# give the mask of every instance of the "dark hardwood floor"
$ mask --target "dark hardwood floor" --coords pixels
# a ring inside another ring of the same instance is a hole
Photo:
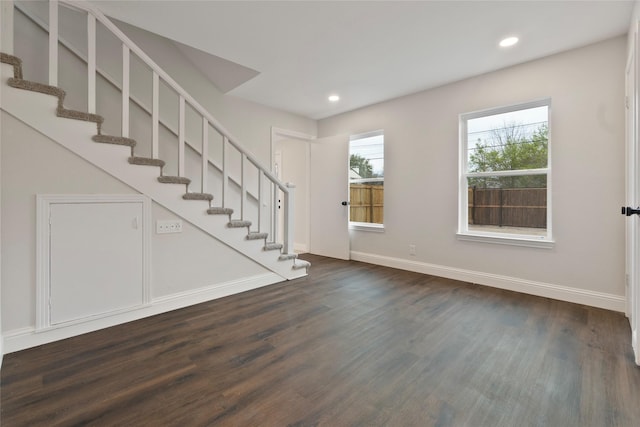
[[[313,266],[308,278],[279,284],[5,356],[0,380],[2,426],[106,425],[129,426],[413,426],[640,426],[640,370],[633,362],[628,321],[623,314],[356,262],[348,262],[307,255]]]

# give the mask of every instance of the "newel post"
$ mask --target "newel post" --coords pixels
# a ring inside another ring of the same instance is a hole
[[[293,253],[294,220],[295,189],[295,185],[291,183],[285,183],[288,191],[284,196],[284,242],[283,253],[286,254]]]

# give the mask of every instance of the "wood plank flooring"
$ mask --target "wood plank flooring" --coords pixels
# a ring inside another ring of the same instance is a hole
[[[633,362],[628,321],[622,314],[393,269],[308,255],[313,267],[309,277],[240,294],[5,356],[0,381],[2,426],[300,426],[640,426],[640,370]]]

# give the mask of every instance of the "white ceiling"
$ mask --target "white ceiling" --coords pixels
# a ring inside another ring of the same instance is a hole
[[[601,1],[424,1],[420,2],[318,1],[283,2],[261,1],[93,1],[108,15],[196,49],[183,48],[192,61],[207,71],[204,52],[242,66],[246,73],[227,84],[229,94],[315,119],[322,118],[393,98],[535,59],[627,33],[634,1],[605,0]],[[520,44],[508,49],[497,47],[498,40],[509,35],[519,36]],[[338,103],[330,103],[326,98],[334,92],[342,97]]]

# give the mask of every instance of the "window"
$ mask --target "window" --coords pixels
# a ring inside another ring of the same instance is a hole
[[[460,115],[460,142],[459,237],[464,239],[547,247],[551,246],[551,211],[550,207],[551,193],[550,131],[549,127],[550,99]]]
[[[360,228],[370,230],[383,229],[384,203],[384,136],[382,131],[376,131],[365,134],[350,136],[349,152],[350,156],[349,167],[349,179],[350,199],[349,219],[351,228]]]

